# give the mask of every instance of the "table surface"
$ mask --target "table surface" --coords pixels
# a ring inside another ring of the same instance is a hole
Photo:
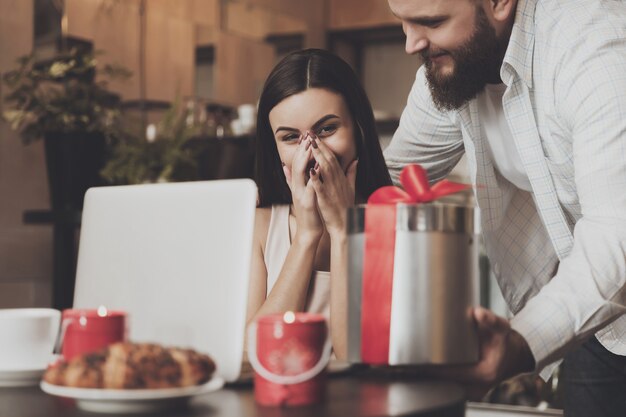
[[[175,417],[251,417],[296,416],[300,417],[319,416],[389,416],[460,417],[465,415],[465,403],[463,389],[453,384],[421,380],[398,379],[361,373],[356,373],[329,376],[325,401],[314,406],[298,407],[263,407],[255,404],[252,385],[248,383],[227,386],[219,391],[195,397],[187,408],[163,412],[162,416]],[[44,394],[37,386],[27,388],[0,388],[0,416],[39,417],[67,417],[96,416],[104,414],[89,413],[76,408],[73,401]]]

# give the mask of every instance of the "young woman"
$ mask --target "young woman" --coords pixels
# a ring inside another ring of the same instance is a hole
[[[330,321],[330,332],[336,356],[341,359],[346,357],[347,275],[346,211],[357,202],[365,202],[371,193],[382,186],[391,184],[378,139],[371,105],[358,79],[348,64],[328,51],[311,49],[288,54],[273,70],[266,81],[260,99],[257,121],[256,178],[259,193],[247,318],[248,324],[263,315],[288,311],[305,311],[325,314]]]

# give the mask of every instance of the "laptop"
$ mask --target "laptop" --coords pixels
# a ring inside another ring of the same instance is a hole
[[[82,218],[74,300],[74,308],[96,308],[102,305],[111,310],[128,311],[128,337],[132,342],[152,342],[170,346],[188,347],[210,355],[216,363],[216,373],[228,382],[236,380],[240,372],[243,348],[247,298],[257,190],[253,181],[247,179],[105,187],[90,188],[86,194]]]

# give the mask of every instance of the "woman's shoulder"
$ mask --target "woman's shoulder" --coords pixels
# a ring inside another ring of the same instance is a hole
[[[255,211],[255,229],[261,226],[265,226],[266,230],[268,226],[271,218],[272,207],[257,207]]]
[[[255,215],[255,240],[262,246],[260,247],[264,249],[267,238],[273,210],[277,209],[279,210],[283,207],[288,207],[288,205],[283,206],[281,205],[276,205],[274,206],[264,207],[260,207],[256,208]]]
[[[255,246],[259,247],[263,254],[265,250],[265,243],[266,243],[271,215],[271,207],[258,207],[255,211],[254,241]]]
[[[265,207],[258,207],[255,209],[256,213],[256,215],[267,216],[269,217],[271,215],[272,207],[274,206],[269,206]]]
[[[266,207],[257,207],[255,214],[255,224],[260,225],[264,225],[268,227],[270,222],[273,214],[274,216],[282,217],[289,214],[289,204],[280,204]]]

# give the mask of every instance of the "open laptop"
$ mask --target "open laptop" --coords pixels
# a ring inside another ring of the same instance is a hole
[[[96,308],[102,305],[111,310],[128,311],[129,340],[135,342],[153,342],[171,346],[189,347],[210,355],[217,363],[217,373],[227,381],[237,380],[241,366],[256,197],[256,186],[252,180],[232,180],[91,188],[86,194],[82,219],[74,301],[74,308]]]

